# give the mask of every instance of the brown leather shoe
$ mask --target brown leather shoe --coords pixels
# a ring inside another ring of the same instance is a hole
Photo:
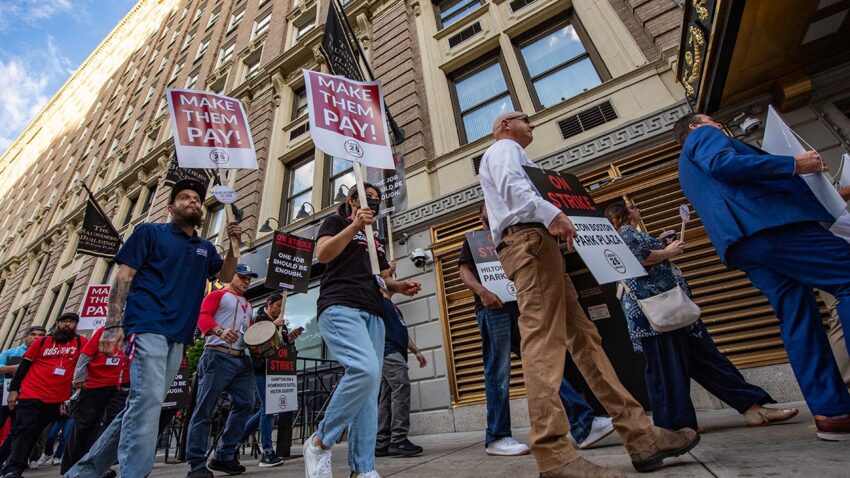
[[[657,441],[649,447],[637,453],[631,454],[632,463],[634,468],[639,472],[648,472],[653,471],[661,467],[665,458],[673,457],[681,455],[689,451],[697,445],[701,438],[694,429],[684,428],[677,431],[673,431],[662,428],[658,428],[659,435]]]
[[[818,415],[815,420],[817,431],[817,437],[822,440],[829,441],[845,441],[850,440],[850,415],[840,418],[832,418]]]
[[[612,469],[599,466],[581,457],[579,457],[568,464],[554,470],[544,473],[540,473],[540,478],[625,478],[625,474],[617,470]]]

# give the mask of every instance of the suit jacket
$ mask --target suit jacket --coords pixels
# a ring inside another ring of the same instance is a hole
[[[710,126],[702,126],[693,131],[688,137],[683,147],[679,162],[679,180],[684,193],[699,215],[708,234],[722,261],[726,263],[726,252],[731,245],[764,229],[800,222],[831,222],[835,220],[820,203],[802,178],[794,174],[795,164],[793,157],[772,155],[727,136],[721,131]]]

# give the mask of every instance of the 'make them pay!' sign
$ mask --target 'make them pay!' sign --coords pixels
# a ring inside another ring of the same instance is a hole
[[[168,89],[166,95],[178,161],[180,168],[234,168],[257,169],[256,155],[245,111],[240,101],[232,98],[207,92],[179,89]]]
[[[111,285],[89,285],[86,290],[79,313],[80,319],[78,326],[78,330],[95,330],[104,325],[108,316],[108,301]]]
[[[373,168],[395,169],[386,124],[384,104],[380,82],[356,82],[340,76],[331,75],[303,69],[308,103],[310,130],[314,144],[328,155],[359,162]]]
[[[523,166],[529,178],[542,197],[556,206],[570,218],[576,230],[574,245],[576,250],[598,283],[603,284],[646,275],[646,271],[590,196],[581,184],[576,176],[570,174],[544,170],[536,167]]]

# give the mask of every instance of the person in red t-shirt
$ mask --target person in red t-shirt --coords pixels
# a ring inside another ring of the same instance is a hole
[[[99,351],[98,347],[104,328],[96,330],[83,349],[75,369],[73,381],[74,388],[79,389],[79,396],[71,411],[71,415],[74,419],[74,425],[66,451],[63,455],[60,473],[64,474],[88,451],[99,436],[125,406],[130,387],[129,363],[122,349],[115,347],[112,359]]]
[[[9,438],[12,444],[11,453],[2,470],[2,478],[18,478],[27,467],[27,458],[44,428],[59,417],[62,403],[69,399],[72,385],[73,371],[82,349],[88,340],[76,334],[76,329],[79,319],[78,314],[67,312],[58,317],[55,331],[48,335],[37,339],[27,350],[9,387],[8,404],[10,410],[16,410],[15,422]]]

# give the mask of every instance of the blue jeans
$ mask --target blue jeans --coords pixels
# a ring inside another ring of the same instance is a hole
[[[242,437],[241,442],[247,441],[250,436],[259,426],[260,436],[260,442],[263,453],[270,453],[274,452],[274,446],[272,442],[272,433],[275,414],[265,414],[265,391],[266,375],[256,375],[255,378],[257,395],[261,404],[258,410],[248,421],[245,426]]]
[[[321,335],[334,357],[346,370],[336,388],[326,410],[324,418],[318,428],[317,435],[325,446],[329,446],[338,440],[344,430],[348,428],[349,464],[352,472],[365,473],[374,470],[374,457],[377,432],[377,404],[380,387],[385,335],[385,329],[382,317],[358,309],[342,306],[331,306],[320,314],[318,322]]]
[[[62,457],[65,450],[67,441],[69,438],[74,425],[74,419],[70,417],[66,416],[53,422],[44,447],[44,455],[51,456],[58,458]],[[57,444],[56,442],[57,435],[60,438]],[[58,435],[61,430],[61,436]],[[56,445],[54,450],[54,444]]]
[[[500,309],[480,309],[476,315],[482,339],[487,413],[487,426],[485,438],[485,446],[499,439],[512,436],[509,400],[509,392],[511,369],[511,351],[520,357],[520,337],[518,325],[519,311],[516,302],[510,302]],[[594,416],[592,408],[564,378],[561,383],[559,394],[570,423],[570,433],[577,442],[581,442],[590,433]]]
[[[66,473],[65,478],[99,478],[118,460],[121,476],[144,478],[150,474],[154,464],[159,417],[166,394],[178,371],[183,355],[183,344],[174,342],[162,335],[145,333],[135,335],[129,345],[133,357],[130,367],[131,386],[126,407],[115,418],[83,458]]]
[[[253,371],[251,359],[247,355],[237,356],[213,350],[204,350],[198,365],[198,381],[195,407],[190,421],[187,439],[186,459],[192,471],[206,468],[206,452],[208,448],[212,412],[222,392],[226,391],[230,397],[230,411],[226,424],[215,453],[215,459],[222,461],[234,460],[244,429],[244,425],[250,416],[254,406]]]

